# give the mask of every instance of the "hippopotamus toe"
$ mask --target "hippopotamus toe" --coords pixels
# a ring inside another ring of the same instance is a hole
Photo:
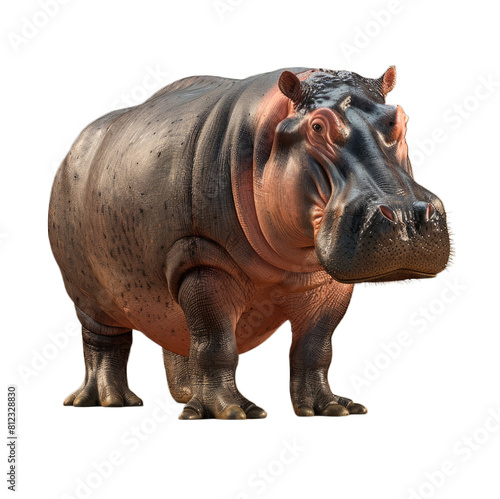
[[[335,402],[330,402],[326,407],[317,413],[317,415],[326,416],[331,416],[335,417],[342,416],[346,416],[350,414],[348,410],[343,406]]]
[[[358,403],[352,403],[346,408],[349,412],[349,414],[366,414],[367,412],[367,408],[362,405]]]

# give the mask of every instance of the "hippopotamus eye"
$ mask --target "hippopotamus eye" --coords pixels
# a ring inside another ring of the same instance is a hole
[[[316,132],[320,133],[322,130],[322,126],[320,124],[316,123],[312,125],[312,127]]]

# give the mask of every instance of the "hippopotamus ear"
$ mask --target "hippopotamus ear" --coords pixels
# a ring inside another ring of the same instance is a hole
[[[394,89],[396,82],[396,70],[395,66],[390,66],[386,72],[377,80],[380,84],[381,92],[384,97],[385,98],[388,93]]]
[[[281,75],[278,82],[278,86],[280,90],[286,97],[290,98],[295,105],[299,104],[303,97],[303,93],[300,80],[298,78],[295,74],[289,71],[284,71]]]

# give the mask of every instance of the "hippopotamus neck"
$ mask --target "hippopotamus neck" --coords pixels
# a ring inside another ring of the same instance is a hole
[[[274,72],[267,74],[264,89],[260,88],[259,98],[249,104],[249,98],[242,99],[248,107],[252,119],[250,124],[253,141],[251,148],[238,146],[234,148],[231,164],[231,177],[232,191],[238,219],[248,241],[256,253],[266,262],[272,266],[282,270],[298,272],[312,272],[323,269],[319,262],[305,265],[300,268],[286,260],[286,255],[279,255],[270,245],[260,227],[256,211],[254,186],[255,172],[264,169],[272,151],[276,128],[280,122],[295,113],[292,103],[278,89],[277,82],[282,70]],[[318,70],[301,68],[292,69],[302,81]]]

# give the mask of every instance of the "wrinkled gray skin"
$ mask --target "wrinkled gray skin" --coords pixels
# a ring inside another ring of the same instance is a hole
[[[347,309],[355,282],[431,277],[445,268],[450,253],[445,211],[439,198],[414,182],[404,140],[406,122],[401,108],[385,105],[385,95],[394,85],[395,73],[392,68],[376,81],[352,73],[292,68],[237,80],[206,76],[188,78],[169,85],[141,105],[107,114],[87,127],[77,139],[55,177],[49,209],[49,235],[53,252],[82,326],[86,373],[83,385],[66,399],[65,405],[139,406],[143,403],[128,387],[126,372],[132,329],[139,330],[163,347],[168,383],[174,399],[185,404],[181,419],[219,418],[224,419],[265,418],[266,412],[239,393],[234,377],[239,355],[260,344],[288,319],[292,324],[291,373],[290,389],[294,410],[299,416],[361,414],[367,410],[361,405],[332,393],[327,378],[331,357],[331,335]]]

